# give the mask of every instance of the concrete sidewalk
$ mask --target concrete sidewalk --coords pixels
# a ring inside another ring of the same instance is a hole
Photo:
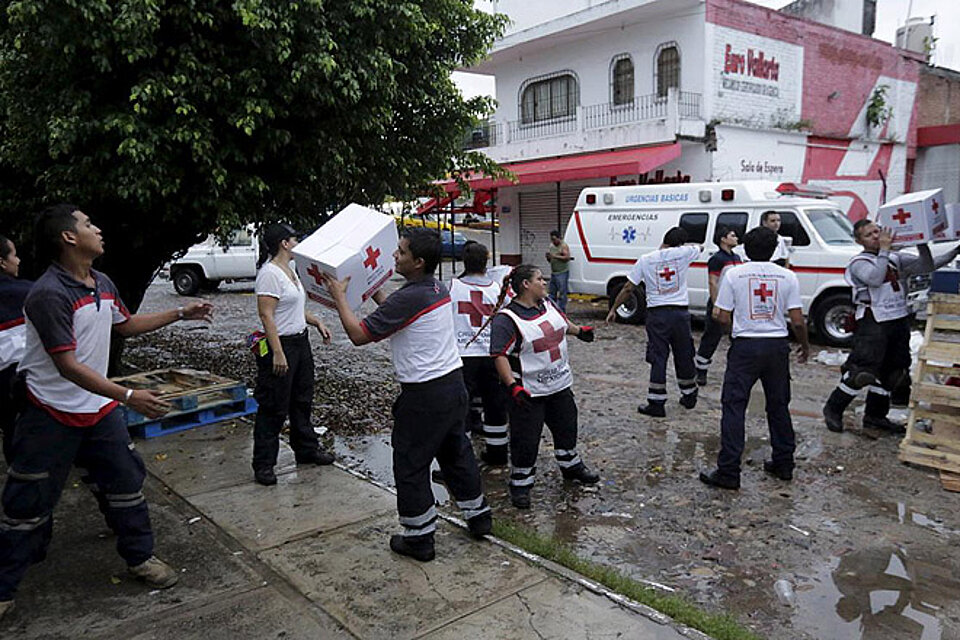
[[[56,513],[54,538],[47,561],[31,569],[20,588],[15,612],[0,624],[0,636],[22,638],[102,638],[236,640],[246,638],[333,638],[526,639],[629,638],[659,640],[705,637],[642,607],[620,604],[585,587],[580,577],[517,553],[494,541],[472,541],[464,530],[446,521],[438,524],[436,561],[423,564],[389,552],[388,535],[399,531],[392,492],[336,467],[296,469],[289,448],[282,446],[278,486],[265,488],[252,483],[250,422],[234,421],[136,443],[151,473],[145,489],[157,535],[157,554],[183,571],[179,585],[166,591],[150,591],[128,577],[92,498],[74,476],[68,484]]]

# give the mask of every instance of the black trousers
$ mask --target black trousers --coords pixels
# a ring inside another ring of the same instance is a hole
[[[578,410],[572,390],[568,388],[547,396],[535,397],[526,401],[522,405],[512,404],[510,411],[510,448],[511,468],[510,485],[517,487],[533,485],[536,473],[536,465],[543,426],[545,422],[553,437],[555,452],[555,458],[562,469],[576,466],[581,460],[576,450],[578,431]]]
[[[695,364],[698,371],[706,372],[712,362],[712,358],[716,351],[723,336],[723,327],[720,323],[713,319],[712,315],[714,306],[712,301],[708,300],[706,311],[704,330],[695,358]]]
[[[721,447],[718,457],[718,468],[721,475],[730,478],[739,478],[741,457],[745,446],[745,414],[751,391],[758,379],[762,383],[766,401],[766,414],[773,452],[772,461],[776,467],[793,469],[794,464],[795,436],[789,411],[790,394],[789,347],[788,337],[780,338],[738,338],[733,340],[727,356],[727,363],[722,390]]]
[[[25,390],[22,377],[17,375],[16,363],[0,371],[0,432],[2,432],[2,452],[5,460],[9,462],[11,459],[15,425],[17,417],[24,410]]]
[[[261,357],[257,357],[257,381],[254,396],[259,405],[254,427],[254,448],[252,465],[255,470],[273,468],[276,464],[279,452],[279,436],[288,415],[290,423],[290,445],[298,459],[311,456],[318,450],[318,439],[312,425],[311,418],[314,383],[314,362],[307,331],[293,336],[281,336],[280,341],[289,367],[286,375],[278,376],[273,373],[273,356],[272,351]]]
[[[422,383],[404,383],[393,406],[394,426],[391,440],[398,513],[405,537],[432,537],[436,522],[435,498],[431,488],[430,467],[434,458],[438,461],[446,485],[467,520],[490,510],[483,495],[480,473],[471,444],[465,432],[464,423],[468,402],[462,371],[458,369],[437,379]]]
[[[94,492],[108,525],[117,534],[116,549],[130,567],[145,562],[153,553],[154,540],[147,505],[141,490],[146,473],[142,459],[134,449],[121,411],[113,410],[91,427],[72,427],[61,424],[40,408],[30,404],[19,418],[13,445],[13,455],[2,495],[2,513],[0,517],[0,601],[12,599],[18,585],[30,565],[43,560],[52,535],[53,525],[52,515],[73,464],[84,468],[89,476],[85,480]]]
[[[697,395],[694,343],[691,331],[689,311],[684,307],[654,307],[647,310],[646,327],[648,340],[645,360],[650,364],[650,381],[648,391],[648,401],[652,404],[664,404],[667,398],[666,385],[667,361],[672,350],[676,375],[681,393],[685,395]]]
[[[479,397],[482,403],[482,434],[488,451],[497,450],[505,451],[508,443],[507,410],[508,398],[505,390],[499,379],[493,357],[463,357],[463,375],[468,397],[472,400]]]
[[[911,382],[910,369],[912,363],[909,344],[910,336],[910,317],[877,323],[869,309],[857,323],[851,352],[843,366],[841,380],[826,402],[835,410],[842,413],[860,391],[852,382],[857,373],[866,371],[874,375],[881,384],[869,386],[865,406],[865,416],[880,418],[885,417],[889,410],[891,394],[909,398]]]

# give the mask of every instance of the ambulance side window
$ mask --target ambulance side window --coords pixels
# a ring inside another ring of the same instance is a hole
[[[791,237],[793,239],[792,246],[796,247],[801,246],[810,246],[810,239],[802,224],[795,213],[791,211],[778,211],[781,219],[781,226],[779,231],[779,235]]]
[[[738,238],[742,240],[746,232],[748,217],[747,212],[723,212],[718,215],[716,222],[715,229],[721,226],[724,226],[736,232]]]
[[[683,213],[680,218],[679,227],[687,231],[689,242],[703,244],[706,238],[707,228],[709,220],[709,214],[705,213]]]

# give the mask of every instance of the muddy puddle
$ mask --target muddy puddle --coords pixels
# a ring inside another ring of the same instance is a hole
[[[849,413],[845,434],[828,433],[820,419],[820,407],[838,378],[838,367],[816,363],[791,364],[793,384],[791,410],[797,435],[797,467],[793,482],[787,484],[763,474],[762,462],[770,453],[761,391],[754,392],[749,406],[741,491],[731,493],[710,489],[697,481],[697,472],[713,467],[719,444],[720,394],[726,346],[722,343],[697,407],[689,412],[678,407],[673,373],[668,379],[667,419],[649,420],[635,413],[646,392],[645,336],[643,327],[603,326],[604,305],[577,303],[570,308],[572,321],[597,326],[598,340],[591,345],[571,340],[570,351],[580,416],[579,452],[602,476],[598,488],[564,485],[552,457],[552,443],[545,429],[531,510],[517,511],[508,502],[505,469],[484,469],[485,490],[497,517],[518,522],[568,543],[583,557],[614,567],[635,578],[673,589],[708,609],[729,612],[770,640],[881,639],[960,640],[960,495],[943,491],[935,471],[898,463],[898,437],[860,430],[857,404]],[[318,368],[316,418],[334,437],[333,447],[342,462],[384,484],[393,485],[389,441],[390,405],[396,393],[386,344],[354,349],[338,331],[331,346],[313,345]],[[188,364],[252,382],[250,356],[238,349],[238,334],[256,324],[251,295],[223,293],[212,296],[218,308],[218,323],[183,340],[171,329],[134,343],[131,356],[141,368]],[[146,309],[167,307],[182,300],[159,287],[152,287]],[[782,605],[773,588],[778,579],[790,582],[794,606]],[[339,327],[331,313],[315,309],[331,327]],[[448,501],[442,485],[433,486],[439,501]]]

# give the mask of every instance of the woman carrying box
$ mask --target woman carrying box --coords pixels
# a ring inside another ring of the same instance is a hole
[[[298,464],[328,465],[334,462],[334,456],[321,447],[311,421],[314,380],[314,362],[307,331],[308,323],[317,329],[326,345],[330,343],[330,332],[320,319],[305,309],[305,291],[291,264],[293,257],[291,251],[297,244],[297,232],[287,224],[270,224],[263,231],[261,238],[261,255],[255,287],[258,311],[265,335],[266,346],[255,349],[257,364],[257,382],[254,396],[259,405],[254,430],[253,468],[256,482],[267,486],[277,484],[277,478],[274,470],[279,452],[279,435],[287,416],[290,422],[290,444]]]

